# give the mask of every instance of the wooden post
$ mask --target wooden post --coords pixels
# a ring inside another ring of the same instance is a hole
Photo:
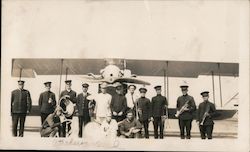
[[[213,101],[216,107],[215,96],[215,92],[214,79],[214,71],[211,71],[212,77],[212,81],[213,95]]]
[[[222,91],[221,78],[221,71],[220,70],[221,66],[220,68],[220,63],[218,63],[219,77],[219,81],[220,95],[220,100],[221,108],[223,104],[222,103],[223,98],[222,97]]]
[[[63,59],[61,59],[61,65],[60,63],[61,66],[60,71],[60,75],[59,88],[59,96],[58,96],[60,99],[61,89],[61,82],[62,78],[63,64]]]

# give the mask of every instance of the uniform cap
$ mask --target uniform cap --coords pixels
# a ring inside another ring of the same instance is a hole
[[[158,85],[153,88],[156,90],[161,89],[162,86]]]
[[[24,84],[26,82],[22,80],[18,80],[18,84]]]
[[[185,89],[189,87],[187,82],[186,81],[182,81],[184,82],[180,85],[180,88],[184,88]]]
[[[84,84],[83,82],[82,87],[87,88],[89,87],[89,84],[85,83]]]
[[[72,80],[66,80],[65,83],[66,84],[70,85],[72,82]]]
[[[50,86],[52,82],[51,82],[47,81],[49,82],[44,82],[45,87],[46,86],[49,85]]]
[[[209,94],[209,91],[204,91],[200,93],[203,97],[206,96],[210,95]]]
[[[139,92],[142,93],[146,93],[147,91],[147,89],[143,87],[139,89]]]

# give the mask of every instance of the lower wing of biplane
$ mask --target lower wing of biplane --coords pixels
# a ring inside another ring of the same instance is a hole
[[[150,83],[139,79],[134,75],[143,76],[147,76],[174,77],[196,78],[200,75],[223,76],[228,76],[237,77],[239,74],[239,64],[237,63],[206,62],[180,61],[147,60],[121,59],[46,59],[39,59],[13,59],[12,64],[12,77],[26,77],[33,78],[37,75],[78,75],[84,79],[94,83],[107,82],[110,84],[117,82],[126,83],[133,83],[146,85],[150,85]],[[168,96],[168,85],[164,82],[164,94]],[[224,119],[229,117],[237,111],[235,110],[228,113],[226,117],[220,117]],[[34,112],[32,113],[37,115],[40,113],[34,109],[37,108],[33,108]],[[170,109],[170,113],[177,110],[173,109]],[[132,71],[136,74],[131,74]],[[170,119],[172,115],[170,114]]]

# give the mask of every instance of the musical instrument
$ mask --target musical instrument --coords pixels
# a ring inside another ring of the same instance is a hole
[[[61,124],[65,122],[70,123],[73,121],[71,119],[67,119],[65,115],[63,114],[62,113],[59,117],[60,121]]]
[[[61,124],[65,122],[68,124],[72,123],[72,120],[71,119],[67,119],[67,117],[69,117],[73,115],[74,113],[74,108],[75,104],[73,104],[73,102],[68,98],[71,98],[67,95],[62,96],[59,100],[58,105],[60,108],[62,112],[63,113],[59,116],[60,122]]]
[[[90,117],[94,117],[94,112],[95,104],[93,100],[90,100],[88,104],[89,113]]]
[[[136,119],[139,120],[139,115],[138,106],[138,102],[136,100],[135,105],[135,114],[136,112],[135,116],[136,114]]]
[[[141,130],[134,128],[136,127],[132,127],[132,129],[131,127],[127,133],[128,135],[126,136],[130,137],[134,135],[132,134],[139,132]]]
[[[203,126],[205,121],[208,116],[208,114],[210,110],[210,106],[208,104],[206,107],[206,110],[204,114],[201,122],[200,123],[201,126]]]
[[[142,113],[142,109],[140,108],[137,109],[138,113],[138,120],[141,119]]]
[[[58,104],[63,110],[62,111],[65,116],[65,117],[69,117],[73,115],[74,113],[74,108],[75,104],[73,104],[73,102],[68,98],[71,98],[67,95],[65,95],[61,97]]]
[[[177,109],[176,115],[175,113],[175,117],[177,117],[178,118],[185,110],[189,105],[187,104],[191,101],[189,100],[187,100],[184,105],[183,105],[179,111]]]

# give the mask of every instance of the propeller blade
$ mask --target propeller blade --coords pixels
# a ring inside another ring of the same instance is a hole
[[[150,85],[150,83],[145,81],[134,78],[118,78],[113,81],[114,82],[129,83],[141,84],[146,85]]]
[[[84,76],[80,76],[81,78],[89,80],[101,80],[102,78],[102,76],[100,75],[95,75],[95,77],[87,75],[82,75]]]

